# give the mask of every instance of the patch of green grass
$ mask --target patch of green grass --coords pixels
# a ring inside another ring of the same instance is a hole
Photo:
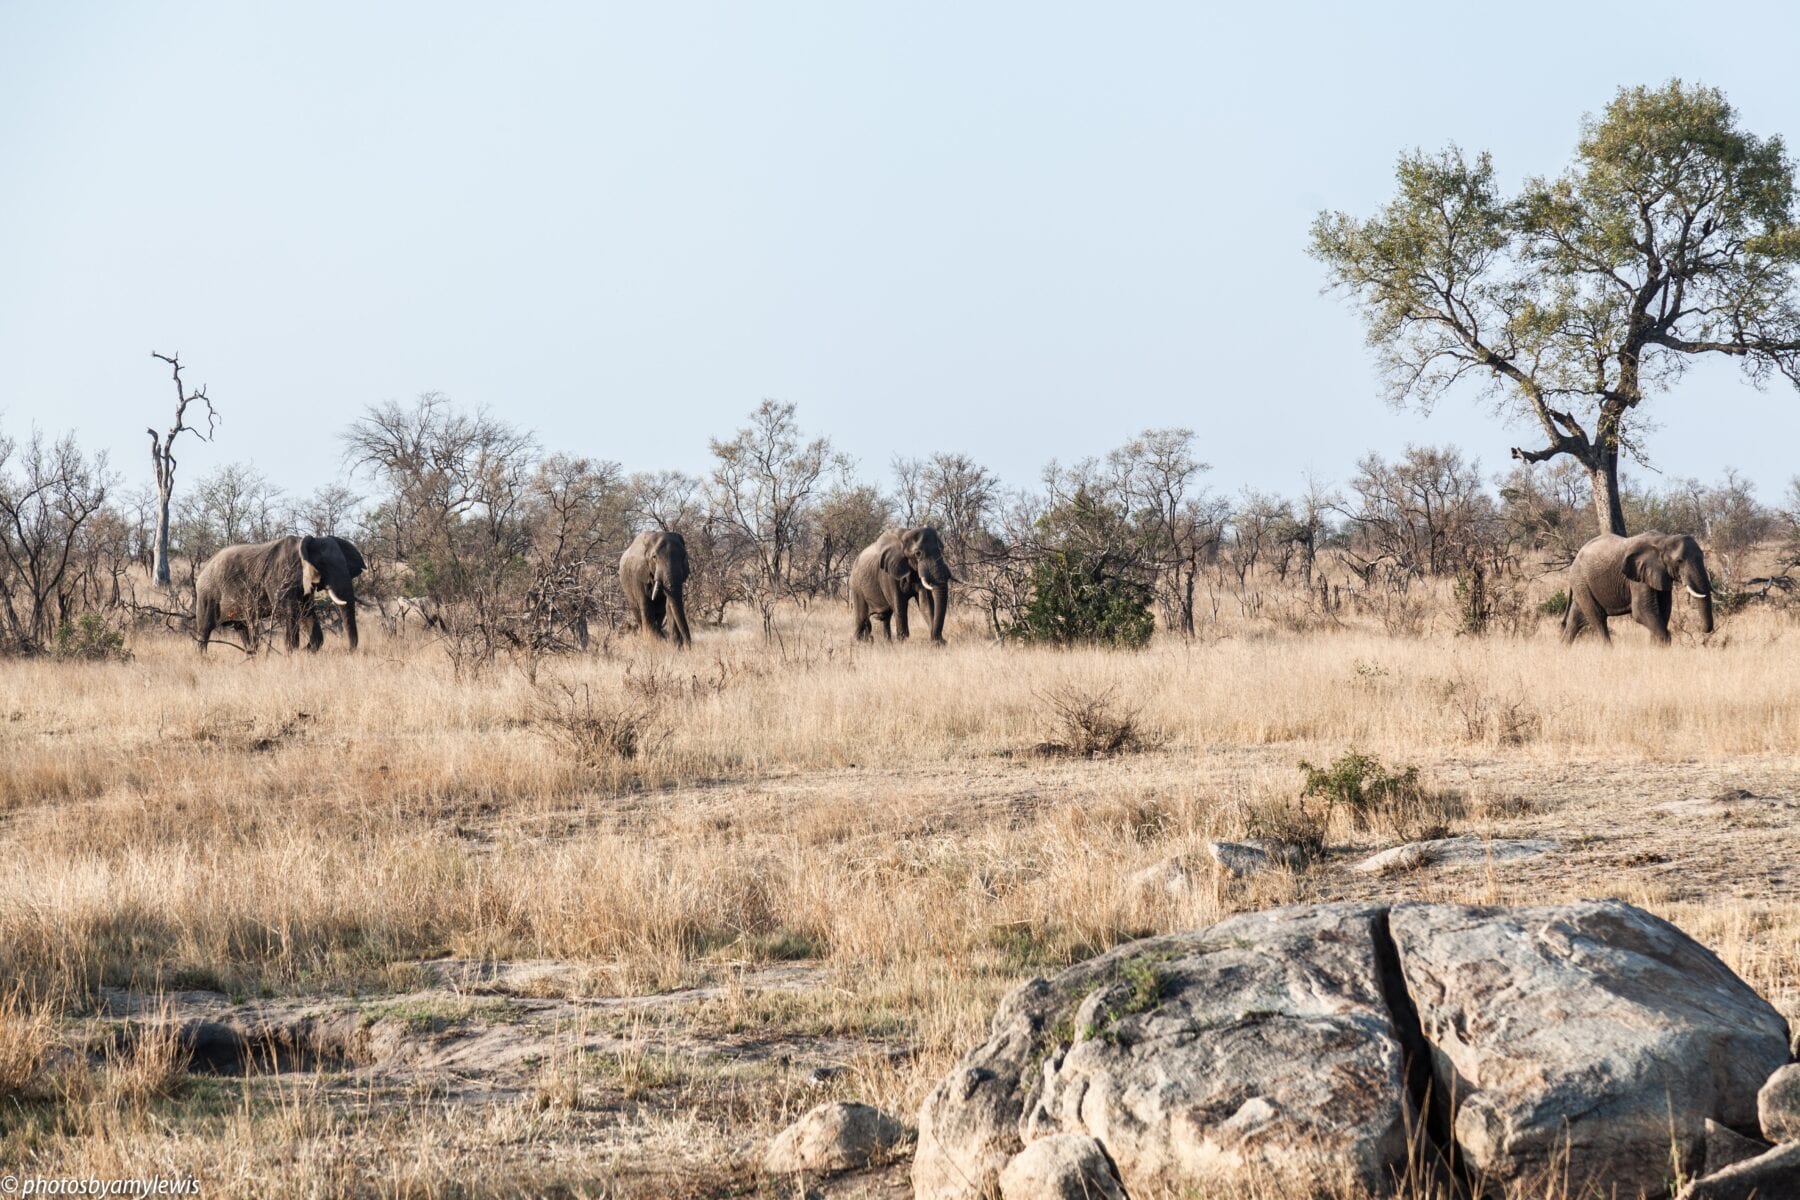
[[[397,1023],[414,1033],[437,1033],[464,1023],[480,1020],[496,1020],[508,1014],[510,1007],[504,1000],[475,1000],[458,997],[419,997],[364,1006],[362,1019],[365,1026],[384,1021]]]

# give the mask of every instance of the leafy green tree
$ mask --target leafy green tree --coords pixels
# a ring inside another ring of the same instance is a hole
[[[1518,196],[1502,196],[1486,153],[1471,161],[1457,148],[1401,156],[1396,197],[1371,218],[1323,212],[1312,227],[1311,253],[1327,267],[1330,284],[1360,305],[1395,403],[1428,407],[1465,378],[1477,379],[1543,432],[1542,449],[1513,448],[1513,457],[1530,464],[1568,455],[1585,467],[1601,528],[1625,533],[1618,478],[1620,451],[1635,453],[1633,413],[1700,356],[1735,357],[1758,386],[1777,373],[1800,387],[1800,304],[1795,301],[1800,232],[1796,225],[1794,166],[1778,136],[1764,139],[1744,131],[1721,91],[1671,82],[1662,88],[1623,88],[1598,120],[1586,120],[1572,164],[1560,177],[1529,179]]]
[[[1045,513],[1037,522],[1038,549],[1031,573],[1031,598],[1009,632],[1020,640],[1064,645],[1085,642],[1127,647],[1145,646],[1154,632],[1153,590],[1145,580],[1142,549],[1125,513],[1117,506],[1100,501],[1084,486],[1063,503]]]

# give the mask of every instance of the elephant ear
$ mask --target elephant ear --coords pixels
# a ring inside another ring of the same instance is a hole
[[[905,555],[898,547],[883,550],[880,561],[881,569],[896,579],[904,579],[912,572],[911,564]]]
[[[317,589],[321,580],[321,575],[323,548],[321,544],[325,539],[315,537],[305,536],[300,539],[298,551],[301,562],[301,579],[303,592],[310,594]]]
[[[1627,579],[1644,584],[1657,591],[1667,590],[1671,584],[1671,578],[1665,566],[1661,551],[1655,546],[1646,544],[1638,547],[1627,553],[1623,561],[1623,572]]]
[[[349,541],[340,537],[332,537],[330,540],[336,543],[348,567],[350,576],[354,578],[365,571],[365,563],[357,548]]]

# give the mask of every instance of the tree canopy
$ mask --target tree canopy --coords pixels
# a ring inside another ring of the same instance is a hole
[[[1360,306],[1394,403],[1430,406],[1466,378],[1476,380],[1543,432],[1542,448],[1514,447],[1513,456],[1529,464],[1568,455],[1587,469],[1601,528],[1625,532],[1618,480],[1620,453],[1637,453],[1634,412],[1702,355],[1734,356],[1758,386],[1777,374],[1800,388],[1800,226],[1796,225],[1794,166],[1781,139],[1747,133],[1721,91],[1674,81],[1660,88],[1623,88],[1599,118],[1585,120],[1572,164],[1556,178],[1531,178],[1514,197],[1502,194],[1490,156],[1467,157],[1458,147],[1400,157],[1395,198],[1370,218],[1323,212],[1312,228],[1311,253],[1326,266],[1330,284]]]

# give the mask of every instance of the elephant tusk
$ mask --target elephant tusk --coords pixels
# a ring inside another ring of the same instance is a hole
[[[328,595],[335,604],[341,607],[347,607],[349,602],[341,598],[331,589],[327,588]]]
[[[1694,589],[1690,586],[1684,585],[1688,593],[1694,598],[1705,600],[1710,598],[1709,593],[1702,593]]]
[[[659,593],[660,584],[659,580],[653,579],[652,587],[650,591],[650,598],[653,600],[657,598]]]

